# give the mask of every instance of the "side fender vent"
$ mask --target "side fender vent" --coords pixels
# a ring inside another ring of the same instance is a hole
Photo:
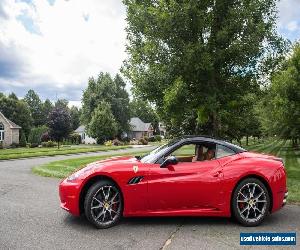
[[[141,176],[139,176],[131,178],[128,182],[129,185],[136,184],[137,184],[145,177]]]

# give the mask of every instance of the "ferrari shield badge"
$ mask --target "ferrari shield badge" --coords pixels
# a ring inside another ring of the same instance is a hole
[[[133,166],[133,170],[135,174],[136,173],[138,172],[138,166],[134,165],[136,166]]]

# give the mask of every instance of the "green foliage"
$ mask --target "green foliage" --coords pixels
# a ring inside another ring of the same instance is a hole
[[[80,123],[80,111],[77,107],[73,106],[72,106],[70,110],[71,122],[72,131],[73,130],[75,130],[79,127]]]
[[[68,108],[64,105],[56,104],[55,106],[49,115],[48,121],[49,133],[50,137],[57,141],[58,143],[58,147],[59,149],[59,144],[62,140],[63,138],[67,138],[69,134],[71,131],[71,121],[70,114]]]
[[[81,117],[82,121],[85,125],[89,124],[92,116],[94,112],[101,102],[105,102],[109,104],[111,108],[110,108],[116,123],[117,127],[117,134],[120,135],[123,131],[127,131],[129,127],[128,121],[130,117],[129,110],[129,98],[125,88],[126,85],[122,78],[117,74],[113,80],[109,73],[100,73],[97,79],[93,78],[93,77],[89,79],[88,86],[86,90],[84,91],[82,101],[82,113]]]
[[[77,144],[77,145],[81,143],[81,136],[77,133],[74,132],[70,134],[68,138],[72,144]]]
[[[20,138],[19,145],[22,147],[26,147],[27,143],[25,134],[21,129],[20,134]]]
[[[161,142],[162,138],[160,135],[155,135],[154,137],[155,141]]]
[[[24,98],[24,101],[28,104],[33,120],[33,124],[35,127],[43,125],[45,125],[46,120],[47,118],[43,112],[43,105],[41,100],[38,95],[35,91],[30,89],[27,93]]]
[[[49,115],[53,108],[53,105],[49,99],[46,99],[42,106],[42,110],[44,117],[44,124],[47,124],[48,118]]]
[[[56,107],[64,109],[68,109],[68,102],[69,104],[68,100],[64,99],[58,99],[55,103],[55,107]]]
[[[117,123],[112,112],[111,107],[108,103],[102,101],[97,107],[92,114],[92,117],[90,121],[87,126],[87,134],[91,136],[92,137],[97,139],[97,143],[102,144],[108,139],[111,139],[116,136],[118,127]]]
[[[5,95],[1,95],[0,98],[0,110],[4,115],[6,117],[18,125],[21,126],[26,136],[28,136],[33,122],[31,115],[30,110],[27,104],[23,101],[16,98],[11,93],[10,97],[6,97]]]
[[[148,143],[148,142],[147,138],[143,137],[139,139],[139,144],[143,145],[147,145]]]
[[[271,135],[276,134],[286,139],[292,139],[295,145],[300,137],[300,44],[295,44],[290,57],[286,61],[283,68],[277,71],[272,78],[271,85],[266,90],[265,98],[261,102],[260,114],[265,132]]]
[[[32,144],[37,144],[37,145],[41,144],[41,140],[42,136],[46,131],[47,133],[48,128],[45,126],[40,126],[38,127],[32,128],[29,134],[28,138],[28,142]]]
[[[158,132],[158,126],[159,120],[158,116],[155,111],[149,103],[150,102],[145,101],[140,98],[135,97],[129,104],[131,117],[136,117],[140,118],[143,122],[147,123],[151,123],[153,127],[155,132]]]
[[[41,143],[42,147],[57,147],[57,143],[50,140],[51,141],[43,142],[42,141],[42,145]]]
[[[256,94],[259,89],[259,85],[276,66],[281,59],[287,44],[276,32],[276,0],[263,1],[259,0],[247,1],[249,0],[184,1],[124,0],[127,10],[127,35],[128,39],[127,50],[129,57],[124,64],[122,71],[132,82],[135,94],[155,104],[159,115],[163,120],[169,132],[174,135],[202,133],[226,137],[232,137],[232,131],[236,131],[241,135],[245,133],[245,126],[241,123],[242,119],[235,114],[236,110],[242,112],[245,108],[243,103],[244,95]],[[235,103],[233,110],[229,107]]]

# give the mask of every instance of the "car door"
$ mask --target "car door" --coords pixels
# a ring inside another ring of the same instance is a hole
[[[216,159],[211,159],[213,160],[190,162],[184,161],[161,169],[160,164],[153,164],[149,171],[148,180],[148,191],[151,210],[156,211],[187,210],[216,209],[220,203],[222,174],[219,163]],[[184,155],[184,159],[188,159],[188,155]]]

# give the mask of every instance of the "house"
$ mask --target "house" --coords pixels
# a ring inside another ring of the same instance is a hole
[[[91,137],[90,137],[86,134],[85,127],[86,126],[82,125],[78,127],[75,131],[77,133],[81,136],[81,142],[84,144],[95,144],[97,143],[96,139],[95,139]]]
[[[141,119],[137,117],[132,117],[134,118],[131,118],[129,123],[130,125],[130,130],[128,133],[128,137],[131,139],[135,138],[135,139],[139,140],[141,138],[145,136],[149,137],[153,136],[153,128],[151,124],[152,123],[144,123]]]
[[[0,112],[0,145],[1,143],[3,147],[8,147],[14,143],[17,144],[19,144],[19,130],[22,128],[7,118]]]
[[[124,132],[122,133],[123,137],[127,137],[128,135],[128,138],[132,139],[134,138],[138,140],[143,137],[146,136],[148,137],[153,136],[153,128],[151,124],[152,123],[145,123],[140,119],[138,117],[134,117],[132,118],[131,118],[129,123],[130,125],[130,130],[128,133]],[[84,125],[80,125],[75,131],[77,133],[81,136],[81,142],[84,144],[96,144],[97,142],[95,138],[90,137],[86,134],[86,130]]]

